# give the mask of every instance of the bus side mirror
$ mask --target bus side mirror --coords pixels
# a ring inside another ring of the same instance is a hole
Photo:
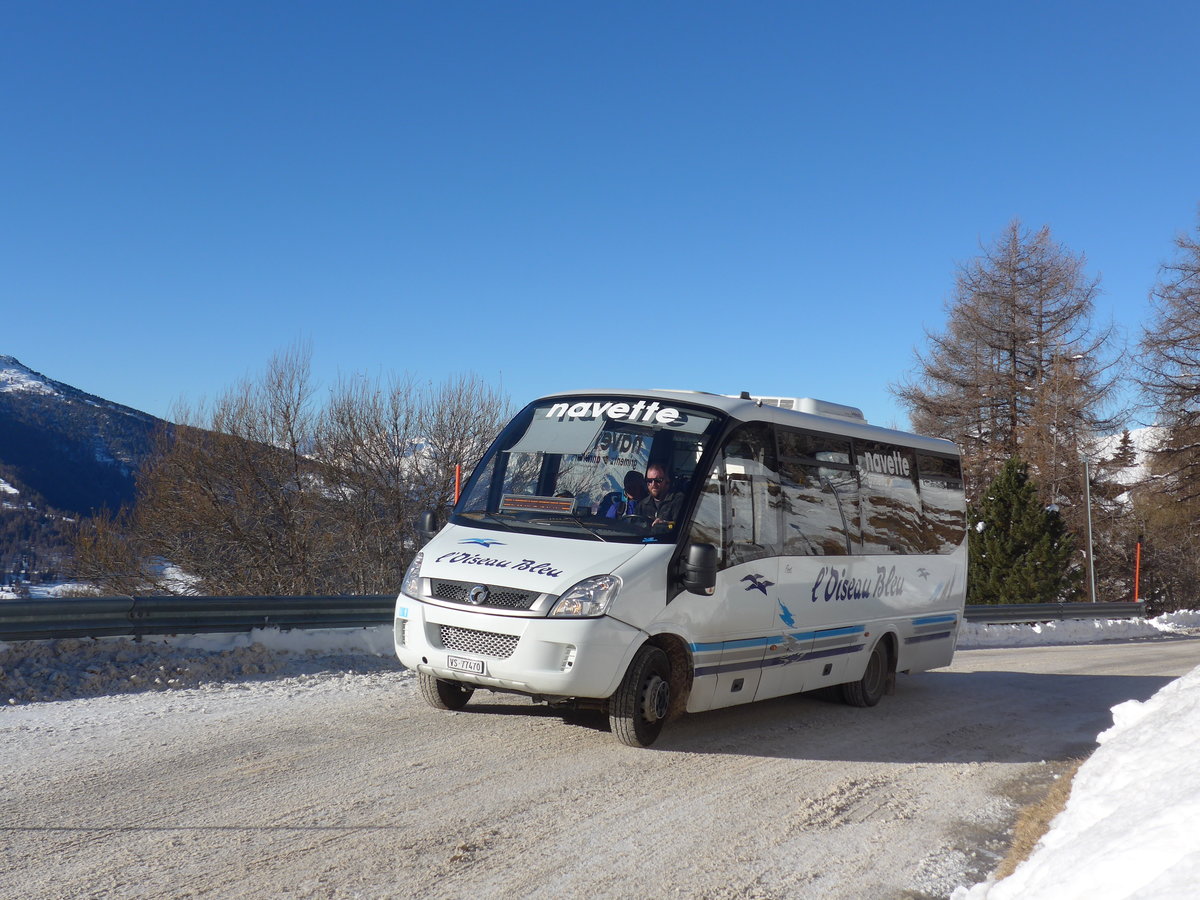
[[[426,543],[433,538],[438,532],[440,528],[436,513],[430,510],[426,510],[419,514],[416,520],[415,525],[416,530]]]
[[[681,581],[684,588],[690,592],[700,594],[711,594],[715,586],[718,566],[718,550],[714,545],[707,543],[693,543],[688,545],[682,566]]]

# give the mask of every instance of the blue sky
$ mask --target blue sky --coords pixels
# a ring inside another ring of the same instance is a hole
[[[976,255],[1016,217],[1032,229],[1044,224],[1103,281],[1097,313],[1136,340],[1159,264],[1171,257],[1173,236],[1196,227],[1200,196],[1200,117],[1195,116],[1200,3],[1160,3],[390,2],[9,2],[0,5],[0,298],[5,352],[48,376],[164,417],[176,401],[212,398],[297,341],[311,342],[316,380],[328,388],[342,375],[408,373],[434,381],[466,371],[501,384],[517,404],[552,390],[608,386],[659,387],[816,397],[859,406],[878,424],[907,425],[887,386],[909,374],[927,328],[942,330],[956,265]]]

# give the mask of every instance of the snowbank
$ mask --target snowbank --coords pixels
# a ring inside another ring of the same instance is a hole
[[[394,655],[390,625],[371,628],[310,630],[257,629],[248,633],[147,637],[139,641],[127,638],[70,639],[0,644],[0,706],[129,692],[195,687],[205,683],[287,677],[323,671],[365,673],[401,669]]]
[[[1200,611],[1181,611],[1146,620],[1139,619],[1121,620],[1071,620],[1039,624],[987,625],[965,622],[959,636],[958,649],[980,649],[985,648],[1084,643],[1100,641],[1142,639],[1172,634],[1183,634],[1200,627]]]
[[[1098,737],[1099,747],[1077,772],[1068,803],[1031,855],[1009,878],[956,890],[951,900],[1063,900],[1068,897],[1093,900],[1195,898],[1200,880],[1200,840],[1195,823],[1200,822],[1200,773],[1193,756],[1200,739],[1200,667],[1166,686],[1145,702],[1128,701],[1113,708],[1114,725]]]

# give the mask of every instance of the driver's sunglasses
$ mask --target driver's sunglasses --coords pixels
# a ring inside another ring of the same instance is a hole
[[[656,478],[647,478],[644,480],[648,483],[665,483],[669,480],[665,477],[658,477]]]

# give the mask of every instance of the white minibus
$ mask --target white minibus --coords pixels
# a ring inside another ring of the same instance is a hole
[[[873,706],[894,689],[895,675],[949,665],[963,615],[967,561],[965,504],[959,452],[951,442],[870,426],[856,408],[809,399],[732,397],[695,392],[604,390],[552,395],[528,404],[502,432],[472,473],[443,526],[428,512],[420,523],[427,542],[408,568],[396,605],[394,639],[399,661],[416,672],[424,699],[440,709],[462,709],[477,688],[527,695],[542,703],[605,710],[615,738],[634,747],[653,744],[666,720],[689,713],[835,686],[850,705]]]

